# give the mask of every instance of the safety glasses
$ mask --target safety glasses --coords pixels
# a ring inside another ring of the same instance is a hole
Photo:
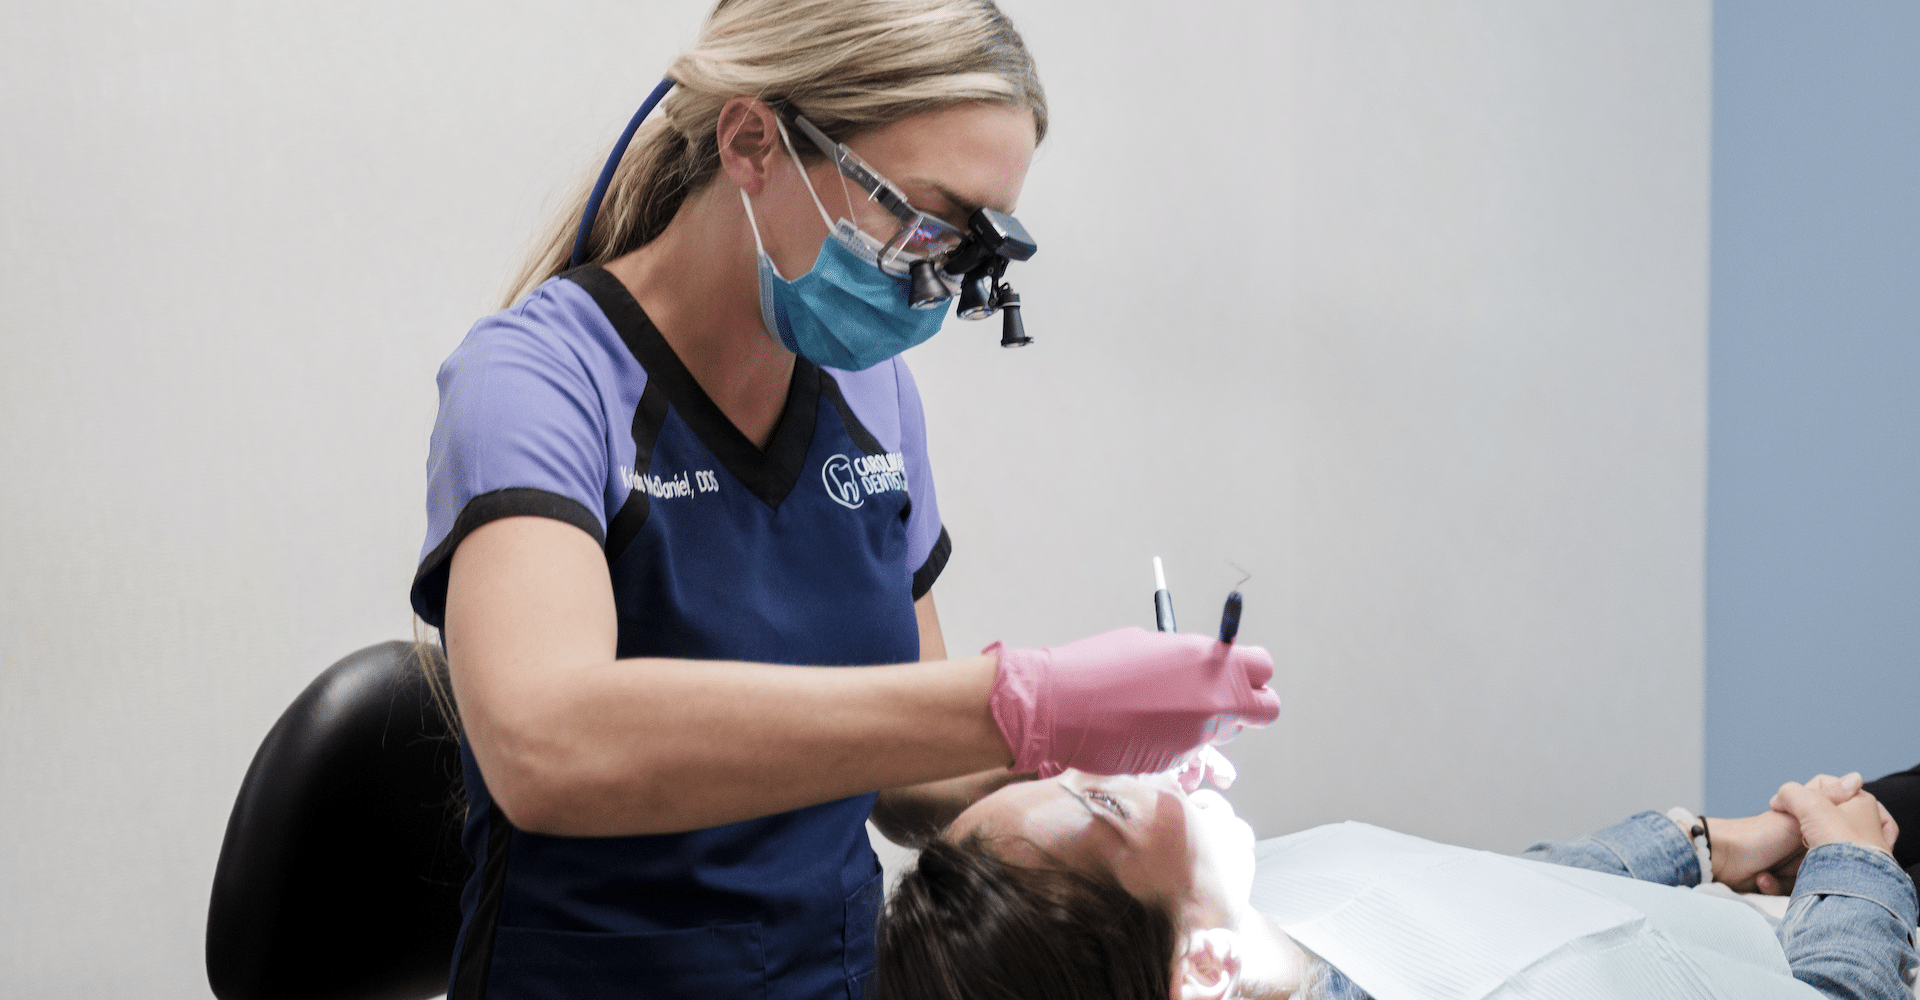
[[[913,264],[921,260],[940,261],[966,241],[966,233],[936,217],[914,208],[903,193],[844,145],[829,138],[804,116],[796,114],[791,117],[794,125],[832,161],[843,176],[857,185],[898,221],[899,227],[879,249],[879,265],[884,272],[897,277],[907,276]]]

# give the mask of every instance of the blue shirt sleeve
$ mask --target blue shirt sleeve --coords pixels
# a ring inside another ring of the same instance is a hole
[[[1696,886],[1700,879],[1699,861],[1691,843],[1674,822],[1658,812],[1645,811],[1579,840],[1568,842],[1542,841],[1531,846],[1519,856],[1527,859],[1609,873],[1672,886]]]
[[[1801,866],[1788,912],[1777,932],[1795,976],[1834,1000],[1912,1000],[1914,994],[1909,986],[1920,963],[1911,940],[1920,917],[1913,882],[1888,854],[1850,843],[1832,843],[1810,849]]]

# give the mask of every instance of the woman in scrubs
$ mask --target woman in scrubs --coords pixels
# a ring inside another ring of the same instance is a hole
[[[1012,213],[1046,120],[1045,99],[1023,40],[989,0],[724,0],[668,74],[676,86],[621,160],[577,267],[569,261],[585,195],[555,227],[507,309],[478,323],[439,372],[441,400],[429,458],[429,531],[411,596],[417,613],[442,633],[459,721],[468,812],[463,844],[473,860],[450,996],[859,997],[870,974],[881,881],[863,821],[913,842],[1014,777],[1072,766],[1112,774],[1205,766],[1197,751],[1278,714],[1264,650],[1128,628],[1045,650],[991,646],[980,656],[947,656],[931,591],[952,546],[939,518],[917,389],[899,353],[936,332],[945,310],[911,308],[908,272],[920,260],[940,264],[981,209]]]

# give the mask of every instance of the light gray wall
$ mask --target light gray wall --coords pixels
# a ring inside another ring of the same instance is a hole
[[[1243,638],[1275,649],[1287,710],[1281,725],[1230,747],[1245,776],[1233,799],[1265,834],[1348,816],[1489,848],[1575,832],[1633,808],[1698,802],[1709,16],[1705,2],[1270,2],[1069,4],[1009,0],[1046,73],[1056,120],[1020,210],[1045,249],[1016,273],[1037,347],[1002,353],[993,328],[957,323],[915,354],[955,559],[937,590],[951,648],[1054,642],[1149,619],[1149,556],[1163,555],[1186,627],[1209,630],[1238,564],[1253,572]],[[230,800],[257,740],[310,676],[346,651],[408,630],[404,594],[422,530],[420,486],[435,364],[500,293],[531,229],[606,144],[699,18],[704,2],[582,4],[564,13],[505,4],[78,4],[21,11],[0,69],[0,511],[0,941],[0,994],[204,996],[200,957],[206,892]]]
[[[1288,708],[1281,724],[1231,747],[1247,778],[1231,798],[1263,833],[1350,816],[1475,845],[1514,848],[1541,834],[1572,834],[1637,807],[1699,801],[1709,11],[1705,3],[1342,3],[1241,4],[1201,22],[1144,2],[1092,25],[1041,3],[1018,9],[1045,70],[1060,125],[1035,167],[1021,211],[1044,246],[1020,279],[1035,347],[1009,357],[957,322],[916,357],[956,555],[939,593],[952,646],[1063,640],[1122,621],[1149,623],[1149,556],[1165,556],[1185,625],[1210,629],[1238,564],[1252,571],[1243,639],[1273,647]]]

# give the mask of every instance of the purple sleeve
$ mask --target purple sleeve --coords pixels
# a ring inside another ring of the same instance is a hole
[[[448,565],[454,549],[467,534],[493,519],[525,515],[544,516],[571,523],[604,543],[607,519],[608,416],[598,384],[567,324],[543,322],[537,305],[490,317],[478,323],[438,372],[440,402],[428,460],[428,531],[411,595],[414,610],[436,628],[443,624]]]
[[[900,448],[905,456],[909,496],[913,506],[906,524],[909,566],[914,567],[913,596],[917,600],[928,592],[945,565],[951,550],[951,543],[941,520],[927,449],[924,414],[916,383],[904,361],[896,358],[894,364],[898,391],[901,432]]]

